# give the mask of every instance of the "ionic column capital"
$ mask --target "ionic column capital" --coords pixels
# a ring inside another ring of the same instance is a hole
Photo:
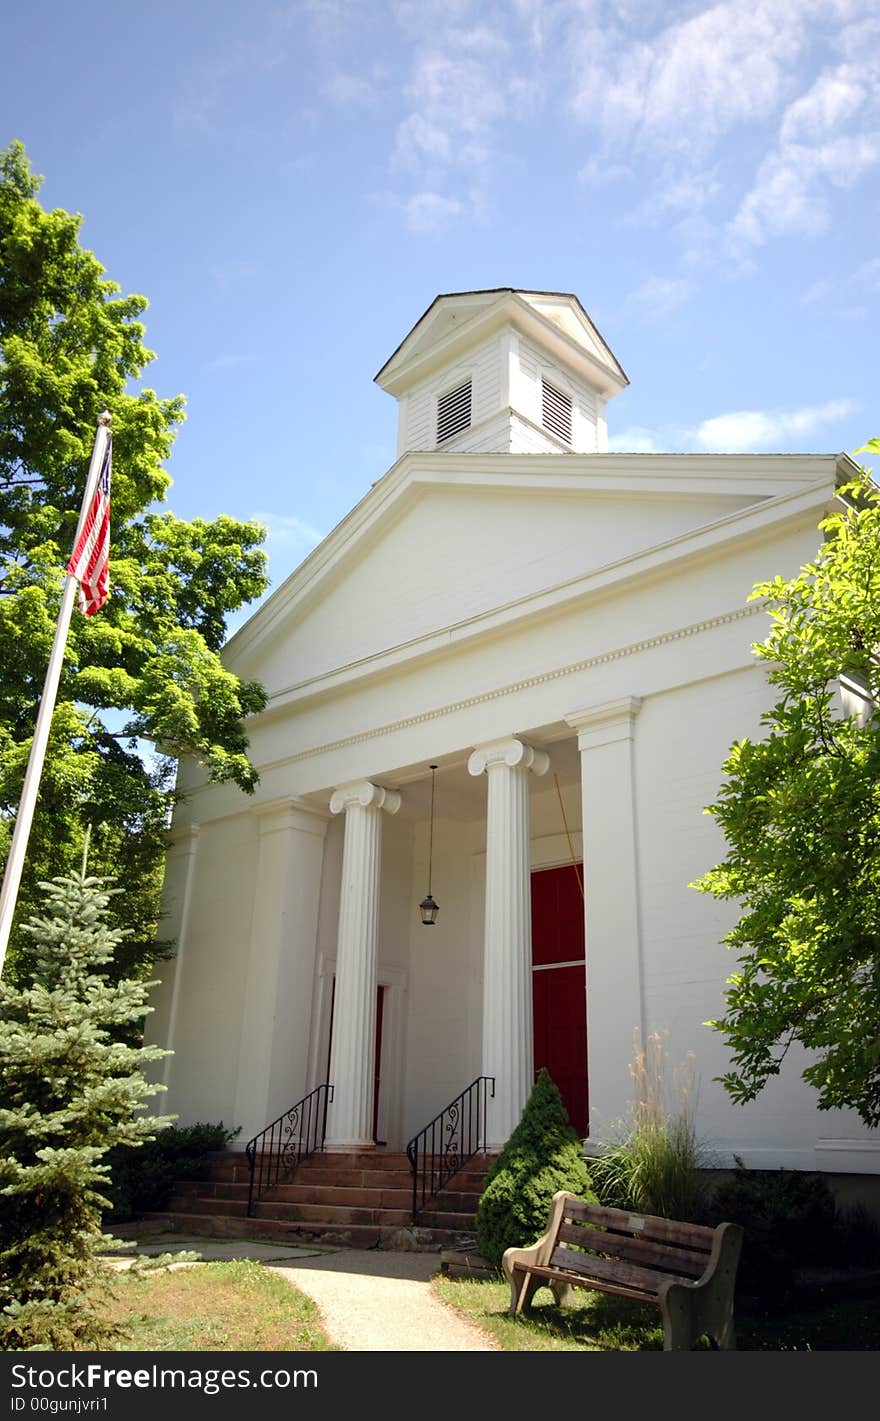
[[[548,770],[550,763],[549,755],[514,736],[477,747],[470,756],[468,763],[468,772],[474,776],[479,776],[494,766],[503,764],[510,768],[529,770],[536,775],[543,775]]]
[[[401,806],[401,794],[368,781],[360,781],[339,787],[333,793],[330,800],[330,812],[335,815],[355,805],[366,808],[384,809],[388,814],[395,814]]]

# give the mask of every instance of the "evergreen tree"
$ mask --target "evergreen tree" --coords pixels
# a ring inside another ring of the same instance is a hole
[[[558,1089],[545,1068],[541,1070],[516,1128],[486,1176],[486,1184],[478,1206],[476,1221],[477,1246],[482,1257],[499,1266],[507,1247],[531,1245],[545,1229],[553,1194],[564,1189],[595,1203],[580,1139],[569,1120]]]
[[[118,1036],[146,1014],[146,984],[137,980],[113,980],[109,973],[122,932],[107,925],[112,890],[86,874],[85,857],[81,874],[42,884],[44,913],[25,924],[20,974],[30,980],[24,988],[0,982],[0,1224],[0,1348],[7,1350],[39,1346],[64,1349],[102,1346],[114,1335],[96,1310],[97,1252],[113,1243],[101,1234],[101,1216],[108,1173],[103,1157],[114,1144],[142,1142],[167,1120],[141,1114],[145,1101],[163,1087],[147,1084],[140,1068],[168,1054],[158,1047],[136,1048],[121,1043]]]

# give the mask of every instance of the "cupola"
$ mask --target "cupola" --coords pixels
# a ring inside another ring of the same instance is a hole
[[[399,401],[398,457],[409,451],[446,450],[457,452],[560,453],[604,452],[607,448],[606,403],[628,385],[627,376],[574,294],[501,289],[438,295],[374,379]]]

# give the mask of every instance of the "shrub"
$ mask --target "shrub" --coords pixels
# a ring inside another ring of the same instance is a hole
[[[476,1232],[478,1250],[486,1260],[499,1266],[506,1247],[531,1245],[545,1229],[553,1193],[564,1189],[595,1202],[580,1139],[570,1124],[558,1090],[545,1068],[541,1070],[517,1127],[486,1176],[486,1185],[477,1209]]]
[[[788,1170],[765,1171],[746,1169],[739,1160],[736,1172],[716,1188],[707,1212],[706,1221],[713,1224],[726,1220],[742,1225],[744,1240],[737,1285],[743,1292],[768,1297],[782,1295],[792,1286],[795,1267],[829,1263],[835,1259],[838,1229],[834,1198],[827,1181],[820,1176]]]
[[[138,1217],[147,1212],[163,1210],[171,1196],[175,1181],[182,1179],[203,1179],[210,1173],[212,1153],[225,1149],[241,1129],[230,1130],[221,1122],[217,1124],[198,1123],[185,1127],[169,1126],[158,1133],[154,1139],[135,1149],[123,1145],[112,1151],[106,1159],[112,1176],[105,1192],[111,1204],[110,1219],[116,1222]]]
[[[636,1089],[629,1122],[618,1126],[618,1139],[608,1144],[589,1163],[595,1188],[603,1205],[683,1220],[696,1220],[704,1207],[706,1188],[702,1171],[703,1152],[696,1138],[693,1111],[695,1094],[692,1056],[674,1073],[670,1104],[668,1100],[662,1036],[654,1033],[643,1050],[637,1050],[630,1072]]]

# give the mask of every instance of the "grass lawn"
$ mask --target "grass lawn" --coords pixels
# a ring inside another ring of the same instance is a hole
[[[485,1329],[506,1350],[568,1350],[629,1351],[661,1349],[664,1338],[658,1309],[608,1295],[577,1288],[573,1307],[557,1308],[548,1290],[538,1292],[530,1317],[516,1322],[507,1316],[510,1295],[507,1283],[438,1277],[432,1282],[437,1294],[457,1311]],[[763,1316],[737,1313],[736,1321],[739,1350],[876,1350],[880,1344],[880,1298],[871,1297],[833,1301],[810,1308],[789,1304]]]
[[[318,1351],[337,1350],[323,1332],[317,1306],[283,1279],[257,1262],[243,1260],[200,1264],[171,1271],[163,1270],[140,1275],[124,1272],[114,1273],[101,1307],[102,1315],[125,1328],[125,1335],[117,1344],[118,1350],[147,1351]]]

